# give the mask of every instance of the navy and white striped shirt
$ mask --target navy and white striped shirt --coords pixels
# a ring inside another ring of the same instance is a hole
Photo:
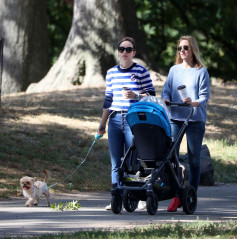
[[[123,69],[118,65],[112,68],[107,71],[106,80],[106,89],[105,93],[106,97],[105,98],[113,103],[107,107],[104,104],[104,108],[109,108],[110,110],[119,111],[123,110],[127,111],[131,104],[138,101],[134,99],[123,99],[122,88],[125,87],[129,87],[131,91],[133,91],[138,94],[148,93],[155,96],[155,89],[153,85],[151,80],[149,71],[144,67],[134,62],[129,68]]]

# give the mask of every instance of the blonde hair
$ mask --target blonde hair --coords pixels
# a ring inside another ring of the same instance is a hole
[[[182,40],[186,40],[188,41],[193,54],[193,63],[195,64],[195,68],[199,69],[205,66],[200,56],[200,53],[198,45],[196,40],[195,37],[187,35],[188,36],[182,36],[178,41],[177,46],[179,46],[179,45]],[[178,51],[177,50],[175,64],[181,64],[183,61]]]

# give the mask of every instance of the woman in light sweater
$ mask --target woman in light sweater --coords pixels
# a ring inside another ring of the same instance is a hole
[[[162,98],[164,102],[178,102],[182,100],[177,89],[180,85],[186,85],[188,97],[183,99],[182,101],[193,106],[194,108],[194,112],[186,130],[188,154],[188,160],[190,168],[189,173],[189,185],[193,186],[197,191],[200,177],[200,153],[205,129],[205,125],[207,118],[207,111],[206,113],[208,99],[210,94],[209,74],[200,57],[198,44],[193,36],[182,36],[179,40],[177,46],[177,51],[175,65],[171,67],[166,81],[162,91]],[[175,139],[184,121],[188,117],[189,109],[186,107],[170,107],[172,133],[172,137]],[[174,213],[180,205],[181,207],[181,202],[178,194],[172,201],[167,210]],[[177,152],[179,155],[179,150],[182,137],[177,146]]]

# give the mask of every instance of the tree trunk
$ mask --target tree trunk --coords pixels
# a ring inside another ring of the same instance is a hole
[[[85,86],[95,86],[104,85],[105,81],[104,78],[108,69],[117,63],[117,44],[120,39],[125,36],[130,36],[135,38],[139,44],[139,48],[144,49],[145,44],[144,39],[139,32],[136,15],[136,11],[133,0],[75,0],[74,5],[73,20],[70,32],[64,48],[58,60],[50,70],[44,79],[43,79],[38,83],[32,84],[28,87],[27,92],[36,92],[66,89],[73,87],[76,84],[82,84]]]
[[[0,3],[1,12],[0,13],[0,33],[4,40],[4,67],[2,79],[2,90],[3,94],[16,92],[25,91],[31,82],[37,82],[44,77],[48,70],[50,65],[49,52],[49,46],[47,30],[47,15],[46,0],[2,0]]]

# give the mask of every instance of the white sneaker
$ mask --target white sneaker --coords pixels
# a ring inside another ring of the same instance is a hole
[[[112,210],[111,205],[110,203],[109,205],[105,207],[105,210]]]
[[[139,210],[145,210],[146,208],[146,201],[139,201],[137,208]]]

